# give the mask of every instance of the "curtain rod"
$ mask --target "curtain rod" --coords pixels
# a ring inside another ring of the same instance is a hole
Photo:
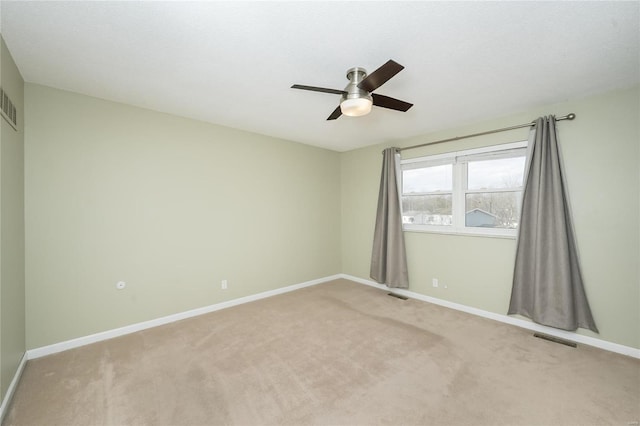
[[[401,148],[397,148],[398,152],[405,150],[413,149],[435,144],[459,140],[462,139],[491,134],[506,131],[512,130],[520,128],[529,127],[535,125],[535,120],[533,122],[497,129],[487,131],[468,135],[460,136],[442,140],[435,141],[407,147]],[[555,117],[555,121],[568,120],[574,120],[576,116],[573,112],[565,116],[556,118]]]

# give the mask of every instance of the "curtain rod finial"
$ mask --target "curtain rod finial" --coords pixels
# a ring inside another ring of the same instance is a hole
[[[570,120],[571,120],[575,119],[576,115],[573,113],[571,113],[567,115],[567,119]]]

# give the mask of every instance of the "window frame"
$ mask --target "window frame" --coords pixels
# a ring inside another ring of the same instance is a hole
[[[469,190],[467,186],[468,162],[484,158],[483,154],[496,154],[496,157],[504,155],[504,158],[512,158],[520,155],[509,155],[508,151],[523,152],[527,156],[528,141],[520,141],[440,154],[430,155],[408,159],[400,159],[400,173],[398,179],[401,207],[404,194],[403,189],[403,177],[404,165],[419,163],[427,167],[445,164],[452,164],[452,225],[432,225],[403,223],[403,232],[421,232],[441,234],[463,235],[506,238],[516,238],[518,229],[478,227],[466,227],[466,211],[465,207],[467,194],[503,192],[519,192],[517,199],[517,206],[521,205],[523,187],[517,187],[476,190]],[[524,173],[526,173],[526,161]]]

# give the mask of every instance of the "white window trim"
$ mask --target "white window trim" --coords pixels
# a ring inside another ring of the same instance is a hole
[[[431,166],[443,164],[454,164],[453,171],[452,206],[453,218],[453,226],[403,224],[403,232],[417,232],[454,235],[516,239],[518,229],[470,227],[465,226],[465,209],[458,206],[465,206],[465,193],[482,192],[512,192],[515,188],[491,190],[493,191],[467,190],[463,188],[466,180],[466,168],[455,167],[458,158],[474,156],[485,153],[496,153],[496,158],[504,151],[527,148],[529,142],[524,141],[459,151],[401,160],[400,165],[416,163],[420,163]],[[399,191],[402,198],[402,179],[401,172],[398,179]]]

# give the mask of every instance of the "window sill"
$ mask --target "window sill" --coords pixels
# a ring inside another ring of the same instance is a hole
[[[443,229],[426,228],[418,227],[408,227],[403,225],[403,231],[406,232],[422,233],[435,234],[459,236],[466,236],[477,237],[494,238],[515,240],[517,237],[517,231],[505,230],[500,230],[503,232],[488,232],[484,229],[475,231],[453,229],[449,230]]]

